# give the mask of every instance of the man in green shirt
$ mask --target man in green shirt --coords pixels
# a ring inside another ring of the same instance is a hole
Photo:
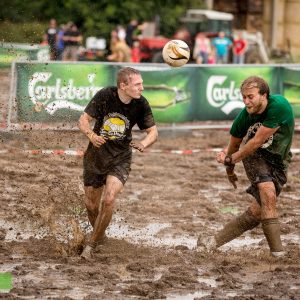
[[[282,95],[270,95],[268,84],[261,77],[251,76],[242,83],[241,90],[245,107],[234,120],[230,131],[231,135],[227,150],[218,153],[216,158],[218,162],[225,165],[229,182],[236,188],[237,177],[234,171],[235,164],[242,161],[248,178],[251,184],[246,191],[255,198],[248,209],[242,215],[238,216],[227,224],[214,237],[204,238],[200,236],[197,243],[200,251],[202,249],[210,250],[217,248],[239,236],[246,231],[254,228],[262,222],[262,228],[273,256],[278,257],[284,255],[280,234],[280,229],[276,207],[277,198],[287,180],[286,174],[288,166],[291,160],[291,147],[294,129],[294,118],[292,109],[288,101]],[[240,146],[244,139],[244,145]]]

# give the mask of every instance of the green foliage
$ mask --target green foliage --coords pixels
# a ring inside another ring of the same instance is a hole
[[[47,24],[43,24],[35,22],[19,23],[12,23],[8,21],[0,22],[0,42],[5,42],[28,43],[39,43],[42,41],[45,30],[47,28]]]
[[[118,24],[126,26],[132,18],[137,18],[140,22],[147,21],[152,21],[159,16],[160,22],[160,33],[169,37],[173,35],[178,26],[178,20],[188,8],[203,8],[205,1],[199,0],[179,0],[175,1],[167,0],[147,0],[143,1],[137,0],[69,0],[30,0],[0,0],[0,23],[5,21],[1,28],[14,24],[19,29],[11,29],[11,33],[5,40],[17,41],[21,42],[27,37],[36,40],[41,32],[41,27],[44,27],[42,32],[46,29],[47,25],[41,25],[38,23],[47,24],[51,18],[55,18],[59,24],[66,23],[71,20],[76,23],[85,37],[90,36],[104,37],[109,40],[111,30]],[[30,29],[35,23],[37,26],[35,30]],[[24,26],[29,28],[25,30]]]

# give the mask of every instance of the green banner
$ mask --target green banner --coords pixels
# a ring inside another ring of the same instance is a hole
[[[300,66],[296,67],[285,67],[283,68],[282,81],[282,93],[289,101],[291,103],[296,117],[300,117]]]
[[[249,67],[245,66],[241,67],[235,66],[226,67],[218,66],[213,67],[203,68],[198,69],[198,74],[195,85],[196,89],[197,99],[195,98],[197,114],[197,120],[232,120],[244,106],[243,100],[240,91],[240,86],[243,80],[249,76],[258,74],[264,78],[272,87],[273,83],[273,75],[274,67]]]
[[[115,84],[115,68],[109,65],[95,64],[92,63],[88,64],[54,63],[50,64],[30,64],[16,63],[17,73],[17,88],[18,122],[68,122],[77,120],[87,104],[98,90],[106,86]]]
[[[232,120],[244,106],[240,90],[240,85],[245,78],[252,75],[258,75],[264,78],[270,85],[271,93],[282,93],[290,101],[294,108],[296,117],[300,117],[300,102],[299,98],[300,86],[300,67],[268,66],[238,65],[228,66],[186,66],[179,68],[171,68],[163,64],[136,64],[132,66],[142,72],[144,89],[143,94],[151,105],[155,119],[159,123],[175,123],[199,120]],[[40,63],[23,63],[16,63],[17,76],[16,96],[17,116],[15,122],[28,123],[63,123],[76,122],[88,103],[97,91],[106,86],[116,85],[116,74],[122,65],[106,63],[70,63],[62,62]]]
[[[12,62],[17,60],[28,61],[36,60],[39,61],[44,61],[49,60],[49,46],[43,46],[35,44],[29,44],[7,43],[0,43],[0,68],[10,67]]]
[[[149,102],[153,112],[155,120],[162,123],[183,122],[194,120],[193,109],[192,93],[193,91],[193,82],[189,79],[195,75],[196,68],[184,68],[174,69],[162,66],[153,68],[150,64],[149,66],[138,66],[135,68],[139,69],[143,77],[144,87],[143,95]]]
[[[93,63],[77,64],[60,63],[34,64],[16,63],[17,75],[17,87],[16,97],[18,110],[17,119],[18,122],[66,122],[77,121],[85,107],[97,91],[106,86],[112,85],[116,84],[115,80],[116,74],[120,66],[108,64],[97,64]],[[196,68],[192,70],[188,68],[173,69],[163,66],[159,67],[135,65],[134,67],[140,70],[142,74],[144,83],[144,89],[143,94],[147,99],[152,107],[154,116],[157,122],[182,122],[189,121],[194,119],[191,97],[193,88],[191,84],[190,76],[196,72]]]

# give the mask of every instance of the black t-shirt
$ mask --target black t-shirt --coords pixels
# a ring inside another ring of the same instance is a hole
[[[64,37],[79,37],[81,35],[79,31],[78,30],[74,31],[73,30],[69,30],[64,33]],[[65,46],[78,46],[81,44],[77,41],[75,41],[65,40],[64,43]]]
[[[129,145],[132,139],[132,127],[137,124],[141,130],[147,129],[155,125],[153,115],[148,101],[142,96],[138,99],[134,99],[128,104],[124,104],[119,98],[117,91],[117,87],[108,87],[100,90],[92,99],[85,109],[85,112],[96,120],[94,128],[94,132],[99,135],[105,136],[107,138],[107,142],[99,148],[99,151],[104,150],[114,156],[116,156],[123,152],[131,152],[131,148]],[[95,148],[90,142],[88,149]]]
[[[56,44],[56,37],[58,32],[56,28],[52,28],[50,27],[46,30],[47,40],[50,47],[54,47]]]

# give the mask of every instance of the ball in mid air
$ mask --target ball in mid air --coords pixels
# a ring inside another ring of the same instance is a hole
[[[187,63],[190,57],[190,50],[188,46],[184,41],[180,40],[172,40],[168,42],[167,42],[164,47],[162,53],[164,61],[169,65],[173,67],[180,67]]]

